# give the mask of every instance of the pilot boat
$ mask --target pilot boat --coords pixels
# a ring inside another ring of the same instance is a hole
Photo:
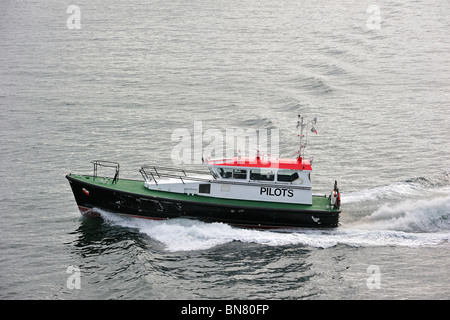
[[[187,218],[210,222],[225,223],[240,227],[268,229],[283,229],[308,227],[323,228],[337,227],[339,223],[340,205],[340,194],[336,180],[330,195],[316,195],[312,194],[311,175],[312,169],[311,160],[306,160],[302,151],[306,146],[304,130],[311,126],[311,131],[316,131],[312,125],[316,123],[318,119],[306,123],[299,114],[298,128],[300,127],[300,146],[297,157],[292,159],[272,159],[258,154],[254,157],[233,157],[226,159],[203,160],[203,165],[207,170],[190,170],[146,165],[139,168],[143,180],[125,179],[119,177],[120,169],[119,163],[101,160],[92,161],[94,168],[93,175],[71,174],[66,175],[71,187],[80,212],[85,216],[100,216],[103,211],[134,217],[156,220],[164,220],[174,218]],[[100,167],[114,168],[114,174],[110,176],[102,176],[97,173]]]

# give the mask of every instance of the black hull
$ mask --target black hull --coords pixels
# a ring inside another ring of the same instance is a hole
[[[221,222],[241,227],[258,228],[299,228],[303,227],[324,228],[333,228],[338,226],[340,211],[276,209],[270,208],[227,205],[196,202],[195,199],[187,201],[163,198],[117,190],[78,180],[69,175],[65,177],[69,180],[77,204],[82,214],[93,216],[100,216],[96,209],[104,210],[109,212],[147,219],[162,220],[174,218],[190,218],[208,222]],[[83,189],[89,189],[89,196]]]

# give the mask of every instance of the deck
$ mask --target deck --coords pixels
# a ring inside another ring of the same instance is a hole
[[[144,187],[144,181],[119,178],[116,182],[112,183],[113,179],[104,177],[96,177],[88,175],[84,175],[70,174],[69,176],[74,179],[78,180],[82,182],[98,186],[104,188],[111,189],[126,193],[166,199],[170,200],[203,203],[203,204],[222,205],[241,207],[255,207],[291,210],[296,211],[294,210],[331,211],[337,211],[326,207],[331,203],[327,196],[313,196],[313,205],[285,203],[259,201],[227,199],[198,195],[192,195],[148,189]]]

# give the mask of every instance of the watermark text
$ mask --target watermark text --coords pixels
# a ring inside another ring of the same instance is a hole
[[[230,128],[225,130],[211,129],[203,130],[203,125],[201,121],[194,121],[194,125],[193,132],[186,128],[178,128],[172,131],[171,141],[176,143],[171,150],[171,159],[174,164],[200,164],[207,158],[222,159],[231,158],[237,155],[239,159],[250,158],[254,155],[255,163],[258,156],[260,161],[275,161],[279,156],[279,129],[256,129],[250,128],[245,130],[241,128],[234,129]]]
[[[377,30],[381,29],[381,11],[379,6],[374,4],[368,6],[366,13],[370,15],[369,16],[366,22],[366,25],[368,29],[373,30]]]
[[[72,30],[77,29],[81,29],[81,11],[79,6],[75,5],[69,5],[67,8],[66,13],[71,15],[67,18],[66,23],[66,25],[68,29]]]
[[[80,268],[73,266],[69,266],[66,271],[67,274],[71,274],[68,277],[66,282],[67,288],[71,290],[76,289],[78,290],[81,289],[81,273]]]
[[[376,265],[369,265],[367,269],[367,274],[369,274],[369,276],[366,281],[367,288],[372,290],[373,289],[380,289],[381,287],[381,276],[380,267]]]

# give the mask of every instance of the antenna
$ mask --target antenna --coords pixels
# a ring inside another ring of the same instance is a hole
[[[315,132],[317,135],[317,132],[314,126],[317,122],[317,117],[314,118],[314,119],[307,122],[304,122],[304,118],[298,113],[297,129],[300,128],[299,139],[298,162],[302,162],[302,157],[304,157],[304,149],[306,148],[307,144],[307,134],[308,130],[306,130],[305,130],[305,134],[303,133],[304,129],[306,129],[309,127],[311,132]]]

